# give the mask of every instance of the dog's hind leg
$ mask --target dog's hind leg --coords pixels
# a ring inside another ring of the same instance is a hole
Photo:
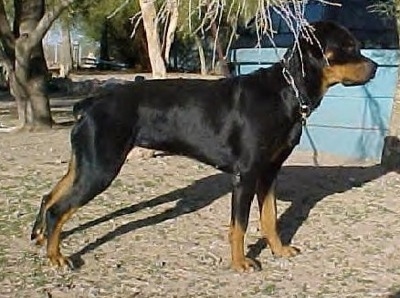
[[[31,235],[31,240],[36,240],[36,245],[43,245],[46,240],[46,211],[56,202],[61,198],[62,198],[69,188],[71,187],[75,177],[75,161],[76,163],[74,154],[71,158],[67,174],[59,181],[52,191],[48,194],[43,196],[41,203],[41,205],[34,224]]]
[[[132,131],[129,127],[121,126],[116,127],[104,120],[100,123],[83,120],[74,127],[71,136],[72,152],[72,156],[67,174],[62,178],[48,195],[43,198],[41,205],[32,233],[32,239],[36,239],[39,243],[43,243],[47,236],[47,255],[53,265],[63,265],[67,263],[67,259],[62,256],[60,252],[60,238],[63,225],[72,215],[78,208],[86,204],[96,196],[107,188],[118,174],[133,143]]]
[[[111,164],[109,159],[107,165],[96,164],[96,166],[87,165],[83,166],[84,162],[80,162],[81,158],[77,157],[77,161],[73,163],[68,174],[62,179],[56,187],[56,191],[52,191],[48,200],[51,203],[46,210],[47,251],[47,255],[50,261],[53,265],[60,266],[67,264],[71,265],[68,261],[60,252],[60,239],[62,228],[65,223],[73,214],[76,210],[89,202],[97,195],[106,189],[111,183],[118,173],[123,163],[123,159],[116,160]],[[60,184],[62,184],[63,190],[59,192]]]

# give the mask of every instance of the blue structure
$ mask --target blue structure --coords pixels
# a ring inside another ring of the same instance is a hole
[[[399,44],[395,20],[370,11],[370,5],[374,1],[344,0],[341,7],[328,5],[315,1],[311,1],[306,5],[305,16],[311,22],[322,20],[332,20],[346,26],[362,43],[362,51],[364,55],[376,61],[379,65],[376,78],[365,86],[347,87],[337,85],[331,88],[325,96],[320,107],[311,116],[308,121],[308,128],[312,141],[319,152],[326,152],[358,159],[369,159],[380,160],[385,138],[388,131],[395,92],[397,84],[399,60]],[[267,67],[278,61],[286,50],[293,43],[293,36],[283,20],[271,10],[273,28],[278,31],[274,37],[274,41],[278,48],[273,48],[268,38],[262,38],[261,47],[255,48],[257,38],[250,28],[240,33],[240,37],[230,52],[230,60],[236,75],[249,73],[261,67]],[[308,136],[304,132],[299,148],[305,150],[312,150],[312,145]]]

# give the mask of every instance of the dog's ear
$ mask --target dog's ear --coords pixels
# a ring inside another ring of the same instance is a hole
[[[335,48],[333,42],[335,33],[339,34],[343,34],[345,29],[335,23],[327,21],[312,23],[309,29],[309,38],[307,39],[303,38],[301,42],[302,46],[303,53],[307,53],[309,56],[309,58],[313,58],[320,61],[324,61],[329,60],[333,58],[335,53]],[[345,32],[347,33],[347,29]]]
[[[332,60],[336,59],[335,55],[337,55],[338,50],[341,51],[345,50],[347,52],[356,52],[356,49],[359,48],[359,44],[349,30],[342,26],[336,23],[329,21],[323,22],[317,22],[311,24],[314,29],[311,35],[318,45],[320,50],[328,60]]]
[[[318,61],[323,59],[325,54],[325,58],[328,54],[329,56],[329,51],[325,42],[325,41],[314,34],[311,34],[309,39],[301,38],[300,41],[300,46],[302,55],[305,55],[311,61],[318,60]]]

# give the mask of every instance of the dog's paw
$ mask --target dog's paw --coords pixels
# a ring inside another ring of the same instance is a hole
[[[261,268],[260,264],[256,261],[249,258],[243,258],[243,259],[232,261],[232,266],[231,264],[232,269],[238,272],[248,272],[259,271],[262,269]]]
[[[48,255],[48,258],[51,265],[55,267],[63,267],[67,266],[71,269],[73,269],[75,268],[73,263],[69,258],[65,257],[61,254],[56,254],[52,255]]]
[[[37,235],[34,240],[35,240],[35,245],[38,246],[43,246],[45,243],[47,239],[45,235],[42,233],[41,233]]]
[[[33,228],[31,235],[31,240],[34,241],[37,246],[42,246],[45,242],[47,239],[44,231],[44,227],[37,227],[37,226]]]
[[[288,258],[293,257],[300,253],[300,251],[298,248],[291,246],[285,246],[287,245],[283,246],[279,249],[275,249],[273,252],[274,255],[280,257]]]

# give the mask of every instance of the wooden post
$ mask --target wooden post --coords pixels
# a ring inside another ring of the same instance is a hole
[[[399,76],[398,78],[398,82],[394,99],[388,135],[384,138],[384,145],[382,153],[381,164],[384,167],[388,170],[396,170],[400,169],[400,114],[400,91]],[[397,32],[399,35],[400,29],[400,20],[397,20]]]
[[[382,166],[389,170],[393,170],[400,169],[400,83],[397,86],[396,94],[394,99],[392,113],[390,123],[389,132],[384,141],[384,145],[381,162]]]

